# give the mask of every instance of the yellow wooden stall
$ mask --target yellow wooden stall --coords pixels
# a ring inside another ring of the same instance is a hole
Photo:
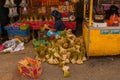
[[[120,24],[119,27],[93,27],[92,22],[92,18],[93,14],[92,13],[93,9],[92,11],[93,7],[92,9],[93,5],[93,0],[90,0],[90,5],[89,18],[88,20],[84,20],[83,24],[83,34],[85,42],[87,53],[88,56],[102,56],[115,55],[119,55],[120,53]],[[84,7],[84,19],[86,18],[86,7]],[[86,6],[86,2],[84,2],[84,6]],[[87,0],[83,0],[85,1]]]

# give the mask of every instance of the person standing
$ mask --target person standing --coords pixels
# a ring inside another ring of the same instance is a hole
[[[3,39],[7,39],[7,33],[5,29],[4,28],[7,23],[8,25],[10,18],[9,20],[8,13],[9,13],[8,9],[3,7],[4,5],[4,1],[6,0],[0,0],[0,19],[1,31],[1,35]]]
[[[65,30],[65,25],[61,19],[62,17],[61,13],[56,10],[55,9],[52,13],[52,17],[53,17],[54,24],[53,28],[50,28],[49,25],[45,26],[46,29],[49,29],[48,33],[47,31],[48,36],[51,36],[51,32],[52,33],[55,35],[53,36],[60,35],[60,32],[64,30]]]

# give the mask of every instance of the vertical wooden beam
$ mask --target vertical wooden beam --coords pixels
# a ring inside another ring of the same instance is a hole
[[[30,4],[32,7],[33,3],[32,0],[30,0]]]

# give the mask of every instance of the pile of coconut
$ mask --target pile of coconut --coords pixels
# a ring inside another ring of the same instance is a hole
[[[68,63],[77,64],[81,64],[85,61],[86,61],[85,53],[86,53],[84,41],[82,36],[78,37],[75,36],[70,29],[69,30],[65,30],[61,32],[60,36],[56,36],[54,40],[48,40],[46,45],[42,43],[40,43],[40,46],[35,48],[35,50],[37,54],[36,59],[42,62],[48,62],[49,64],[53,64],[57,65],[56,64],[60,66],[64,72],[64,77],[66,77],[70,75]]]

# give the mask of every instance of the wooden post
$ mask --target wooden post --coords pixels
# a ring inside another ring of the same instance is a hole
[[[32,0],[30,0],[30,4],[32,7],[33,3]]]
[[[89,26],[92,26],[92,22],[93,10],[93,0],[90,0],[90,5],[89,18]]]

